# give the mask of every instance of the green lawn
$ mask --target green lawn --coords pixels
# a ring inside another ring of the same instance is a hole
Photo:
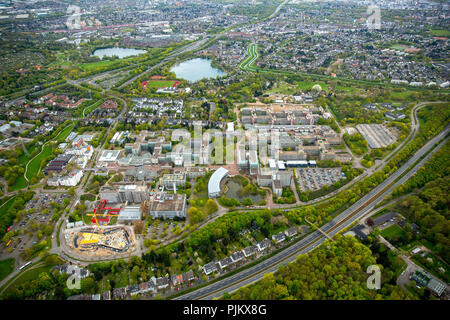
[[[52,148],[50,145],[46,145],[43,149],[43,151],[30,162],[28,166],[27,177],[29,180],[37,174],[38,174],[41,165],[41,161],[46,158],[50,156],[52,153]]]
[[[442,37],[450,37],[450,30],[444,30],[436,29],[432,29],[431,32],[433,36]]]
[[[0,216],[1,216],[6,213],[13,203],[16,196],[14,196],[10,198],[7,202],[8,203],[6,203],[0,207]]]
[[[39,172],[41,163],[42,160],[51,156],[52,152],[52,148],[50,144],[48,144],[43,148],[42,152],[31,161],[28,166],[27,177],[29,180],[33,177]],[[56,136],[54,140],[58,141],[59,143],[64,142],[67,137],[73,129],[73,125],[70,125],[65,128]]]
[[[11,291],[24,283],[30,281],[37,279],[40,273],[45,272],[50,272],[53,267],[53,265],[49,266],[43,265],[44,266],[37,267],[24,272],[19,277],[14,280],[6,290],[5,293],[8,292],[13,292]]]
[[[50,157],[52,150],[50,146],[51,145],[47,145],[42,152],[31,161],[28,167],[27,176],[29,180],[35,175],[39,172],[41,160],[46,157]],[[72,130],[74,125],[72,124],[64,128],[53,140],[54,140],[60,143],[65,141],[65,140]],[[27,187],[28,184],[23,174],[22,176],[18,177],[14,185],[9,188],[9,190],[13,191],[21,189]],[[25,168],[26,164],[30,159],[29,155],[22,154],[18,159],[18,163]],[[29,149],[29,154],[35,150],[36,146],[34,146]]]
[[[404,234],[404,230],[401,228],[396,224],[393,225],[381,231],[381,235],[386,239],[388,240],[398,236],[400,237],[401,236]]]
[[[327,87],[326,83],[319,81],[298,81],[297,83],[296,81],[297,87],[297,89],[304,91],[311,90],[312,88],[315,84],[319,84],[321,86],[322,90],[327,91],[328,88]]]
[[[277,86],[272,87],[271,89],[266,92],[266,93],[273,94],[273,93],[286,94],[290,95],[294,94],[296,90],[294,86],[286,83],[282,83]]]
[[[160,88],[171,87],[174,85],[175,81],[176,80],[151,80],[147,83],[146,87],[149,88]]]
[[[96,103],[91,104],[84,109],[83,112],[83,117],[89,114],[100,105],[103,101],[103,99],[101,99],[95,102]]]
[[[403,47],[399,45],[394,45],[396,46],[392,46],[391,48],[396,50],[403,51],[407,49],[406,47]]]
[[[84,71],[88,71],[101,67],[109,66],[116,63],[122,61],[120,60],[106,60],[104,61],[93,62],[91,63],[80,64],[80,66],[83,70]]]
[[[9,287],[3,292],[5,293],[10,292],[21,284],[37,279],[40,273],[46,272],[50,272],[53,267],[64,262],[58,258],[54,263],[48,264],[44,262],[38,262],[30,266],[21,273],[15,276],[10,284],[5,284]],[[33,266],[39,265],[37,268]],[[29,269],[33,268],[35,269]]]
[[[28,155],[25,153],[24,153],[17,159],[18,161],[18,165],[23,166],[25,166],[27,162],[28,162],[30,158],[29,155],[33,153],[36,148],[36,146],[35,144],[28,149],[27,148]]]
[[[18,177],[14,185],[9,188],[10,191],[15,191],[27,187],[27,182],[24,176],[22,175],[19,177]]]
[[[2,260],[0,262],[0,281],[2,280],[10,274],[14,269],[15,259],[13,258],[8,258],[10,259]]]
[[[60,143],[64,142],[65,140],[68,136],[72,130],[74,125],[75,124],[71,124],[66,127],[56,136],[54,140],[56,140]]]

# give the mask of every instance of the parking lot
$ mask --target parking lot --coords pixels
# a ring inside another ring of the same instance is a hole
[[[41,193],[35,195],[26,205],[24,209],[25,211],[20,220],[11,227],[11,231],[22,231],[27,230],[26,233],[21,232],[16,236],[12,238],[12,242],[10,248],[14,253],[18,248],[20,253],[24,252],[26,248],[33,246],[39,242],[34,233],[30,227],[37,224],[42,225],[52,225],[54,222],[50,220],[55,212],[50,204],[53,202],[57,204],[63,209],[63,203],[66,198],[71,199],[70,195],[66,193]],[[31,231],[32,236],[28,235]]]
[[[314,191],[333,184],[338,181],[345,178],[342,173],[340,168],[300,168],[296,170],[297,181],[301,191]]]
[[[44,223],[48,223],[53,215],[53,211],[50,205],[51,202],[54,202],[62,207],[64,199],[72,197],[68,194],[64,193],[40,193],[42,194],[37,194],[26,204],[25,210],[34,209],[34,212],[25,216],[19,223],[19,227],[24,227],[28,222],[31,218],[35,222]],[[41,212],[46,209],[50,210],[47,214]]]

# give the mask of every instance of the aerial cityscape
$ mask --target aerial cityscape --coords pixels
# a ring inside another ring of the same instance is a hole
[[[155,300],[167,300],[187,306],[181,315],[214,315],[228,311],[229,318],[246,313],[230,301],[307,300],[450,300],[450,54],[450,2],[443,0],[163,0],[0,0],[0,300]],[[212,300],[228,305],[227,311],[189,304],[195,300]],[[248,314],[265,315],[263,304],[246,305]]]

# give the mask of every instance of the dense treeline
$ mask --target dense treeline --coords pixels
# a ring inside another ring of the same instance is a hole
[[[0,216],[0,239],[3,239],[4,235],[6,234],[7,228],[13,224],[14,220],[19,212],[25,207],[26,202],[32,199],[34,192],[30,191],[27,191],[24,193],[19,192],[16,197],[12,200],[13,202],[7,210],[1,210],[4,211]]]
[[[450,109],[444,104],[421,109],[418,114],[421,121],[421,126],[415,138],[389,161],[383,169],[358,182],[351,188],[342,191],[335,196],[332,200],[320,203],[315,206],[305,206],[299,209],[291,210],[285,214],[289,221],[296,224],[301,223],[306,215],[310,221],[320,225],[331,220],[336,213],[341,211],[350,206],[396,171],[403,164],[420,148],[431,138],[441,131],[445,125],[449,122],[450,114]]]
[[[340,299],[353,300],[382,299],[407,299],[412,298],[408,293],[404,292],[399,288],[384,281],[384,273],[383,266],[379,266],[383,273],[381,279],[381,290],[371,290],[367,288],[367,281],[369,274],[365,272],[369,266],[377,264],[376,260],[372,255],[371,250],[352,237],[338,235],[335,242],[328,241],[310,253],[298,256],[296,261],[285,266],[280,266],[276,272],[264,275],[263,279],[249,286],[240,289],[230,295],[225,293],[224,299],[277,300],[281,299],[312,300],[336,300]]]
[[[412,192],[416,189],[421,188],[427,184],[428,182],[437,180],[441,178],[446,178],[446,180],[450,173],[449,155],[450,153],[450,143],[446,142],[444,146],[432,156],[430,160],[413,175],[408,181],[401,185],[395,188],[391,196],[393,198]]]
[[[450,180],[448,174],[446,177],[440,178],[427,183],[421,192],[416,195],[412,195],[399,202],[396,208],[401,214],[405,216],[407,220],[414,223],[419,226],[419,238],[431,244],[434,251],[444,259],[448,264],[450,261],[450,223],[449,216],[450,199],[449,195],[450,187]]]

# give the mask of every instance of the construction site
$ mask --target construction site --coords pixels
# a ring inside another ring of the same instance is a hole
[[[67,246],[75,253],[82,255],[87,255],[93,257],[105,257],[118,254],[128,254],[134,252],[136,247],[132,228],[120,225],[114,226],[107,226],[110,222],[111,217],[119,216],[121,209],[117,208],[113,208],[106,206],[106,200],[101,200],[93,211],[91,220],[92,225],[88,226],[72,227],[73,224],[68,224],[65,233],[65,241]]]
[[[116,253],[125,254],[132,253],[135,249],[135,242],[131,228],[126,226],[121,226],[103,227],[98,228],[96,227],[86,227],[71,229],[66,229],[65,234],[65,240],[68,247],[77,254],[99,257],[106,257]]]

